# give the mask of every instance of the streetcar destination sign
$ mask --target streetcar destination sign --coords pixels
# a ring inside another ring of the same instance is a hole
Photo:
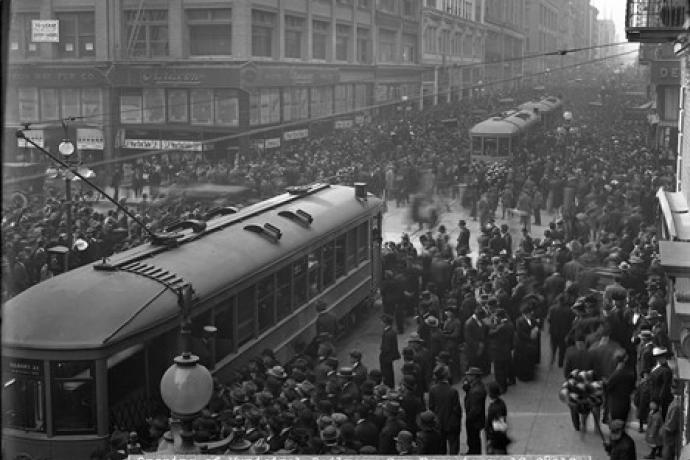
[[[305,455],[284,455],[280,454],[268,455],[220,455],[204,454],[200,455],[165,453],[161,452],[141,455],[129,455],[128,460],[371,460],[399,460],[402,456],[352,455],[323,455],[319,456]],[[578,455],[556,454],[554,455],[489,455],[465,456],[461,455],[449,456],[437,456],[411,455],[406,457],[415,460],[593,460],[590,455]]]

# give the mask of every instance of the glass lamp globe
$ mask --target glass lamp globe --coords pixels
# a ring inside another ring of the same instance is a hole
[[[202,410],[210,400],[213,390],[213,380],[209,371],[203,366],[198,363],[199,357],[186,352],[174,359],[175,364],[168,368],[161,379],[160,387],[162,400],[175,414],[183,416],[190,416]]]
[[[75,150],[74,144],[68,140],[64,140],[59,144],[58,148],[59,152],[64,156],[70,157],[74,152]]]

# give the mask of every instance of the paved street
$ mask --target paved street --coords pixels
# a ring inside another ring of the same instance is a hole
[[[586,434],[574,432],[567,406],[558,400],[558,391],[563,381],[562,369],[549,365],[550,353],[547,332],[542,332],[542,357],[535,381],[527,383],[519,382],[503,396],[508,408],[509,434],[513,441],[508,452],[515,454],[558,454],[591,455],[593,460],[603,460],[608,458],[603,448],[601,439],[595,431],[591,417]],[[382,324],[378,320],[379,312],[375,312],[368,321],[338,344],[340,363],[347,363],[349,350],[356,348],[363,352],[363,362],[369,368],[378,368],[378,354]],[[389,210],[384,220],[384,241],[398,241],[402,232],[407,231],[406,210],[402,208],[395,208],[393,203],[389,202]],[[450,212],[441,217],[441,221],[448,229],[453,242],[457,236],[457,220],[465,218],[472,233],[471,242],[474,257],[476,253],[476,239],[479,224],[472,221],[456,203]],[[631,424],[628,432],[636,441],[638,459],[647,454],[649,449],[644,442],[643,434],[638,434],[636,422]],[[498,224],[506,222],[511,228],[514,244],[519,242],[520,236],[518,219],[498,220]],[[400,350],[406,345],[408,335],[417,328],[410,319],[406,332],[398,337]],[[544,227],[532,226],[532,236],[542,235]],[[461,438],[461,452],[467,451],[464,426]],[[396,382],[400,381],[400,360],[396,364]],[[542,216],[542,223],[548,224],[552,216]],[[462,400],[465,394],[457,383]],[[486,377],[485,382],[491,381],[491,377]],[[605,425],[604,432],[608,433]]]

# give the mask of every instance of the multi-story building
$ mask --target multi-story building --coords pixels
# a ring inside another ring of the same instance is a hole
[[[424,88],[425,94],[429,95],[428,99],[449,101],[460,96],[463,91],[467,93],[471,86],[482,79],[481,64],[484,58],[484,45],[486,34],[483,16],[484,0],[425,0],[423,5],[420,36],[422,44],[421,64],[432,68],[426,72]]]
[[[556,0],[526,0],[525,9],[526,27],[525,31],[526,39],[526,55],[536,55],[556,51],[560,32],[559,26],[560,2]],[[551,56],[540,56],[525,60],[526,75],[540,75],[557,66],[559,61]]]
[[[485,7],[485,19],[487,30],[487,36],[485,48],[485,81],[502,81],[496,88],[509,88],[519,85],[524,71],[523,66],[525,62],[521,59],[525,53],[526,40],[525,31],[525,0],[486,0]]]
[[[609,19],[601,19],[597,21],[598,25],[598,37],[600,45],[604,45],[611,44],[616,42],[616,33],[614,20]],[[615,47],[602,47],[598,51],[598,56],[604,58],[618,53]]]
[[[421,0],[237,0],[230,2],[195,0],[28,0],[13,2],[9,62],[10,88],[6,119],[10,124],[33,123],[32,136],[53,149],[63,133],[59,123],[67,117],[70,136],[74,136],[80,153],[88,159],[111,158],[158,149],[229,158],[237,149],[255,145],[267,149],[333,126],[336,114],[346,114],[337,126],[347,126],[355,121],[354,111],[420,92],[421,78],[419,35]],[[3,150],[7,156],[31,157],[31,148],[21,147],[8,134]],[[253,129],[277,127],[254,135],[240,135]]]

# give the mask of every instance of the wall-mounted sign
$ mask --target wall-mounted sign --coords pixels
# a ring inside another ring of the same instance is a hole
[[[353,120],[336,120],[334,126],[335,129],[348,129],[352,127],[353,125]]]
[[[77,138],[76,145],[78,149],[97,150],[104,150],[104,139],[102,130],[93,128],[78,128],[76,131],[76,136]]]
[[[302,129],[300,130],[288,131],[283,134],[283,138],[286,140],[294,140],[308,137],[309,135],[309,130],[307,129]]]
[[[45,147],[44,142],[44,130],[24,130],[25,137],[31,140],[43,149]],[[18,138],[18,147],[26,147],[33,148],[35,147],[24,139]]]
[[[176,150],[195,151],[199,152],[203,150],[202,142],[198,141],[178,140],[161,140],[161,148],[164,150]]]
[[[59,20],[31,20],[31,41],[35,43],[43,42],[44,43],[59,43]]]
[[[123,147],[132,149],[153,150],[159,150],[161,147],[161,141],[152,139],[125,139],[124,142]]]
[[[281,144],[281,139],[279,138],[269,138],[271,139],[266,139],[264,144],[266,149],[277,148],[279,148]]]
[[[651,66],[651,83],[657,85],[676,85],[680,86],[680,60],[668,60],[666,61],[652,61]]]

